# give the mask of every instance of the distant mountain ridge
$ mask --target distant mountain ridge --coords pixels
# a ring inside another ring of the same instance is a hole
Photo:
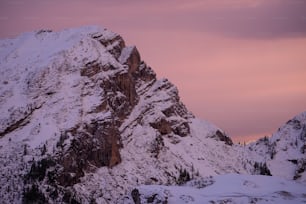
[[[0,176],[0,199],[5,203],[123,203],[135,202],[130,194],[138,185],[181,185],[192,179],[229,173],[275,175],[289,179],[294,179],[305,183],[305,158],[306,116],[305,112],[293,119],[270,138],[261,140],[246,146],[235,145],[221,129],[208,122],[195,118],[180,100],[177,88],[166,79],[157,79],[154,72],[141,58],[140,54],[135,46],[126,46],[121,36],[104,28],[92,26],[69,29],[58,32],[47,30],[25,33],[13,39],[0,40],[0,127],[0,160],[2,172]],[[278,167],[284,168],[290,164],[286,171],[279,172]]]
[[[268,165],[272,175],[283,177],[288,179],[301,180],[306,181],[306,138],[306,112],[303,112],[290,120],[285,124],[275,133],[269,138],[263,138],[247,146],[251,153],[250,157],[260,162],[266,162]]]

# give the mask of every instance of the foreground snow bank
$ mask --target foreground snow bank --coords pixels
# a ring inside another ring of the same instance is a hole
[[[131,192],[131,196],[122,203],[131,203],[140,201],[140,203],[166,203],[170,204],[187,203],[197,203],[201,204],[206,203],[279,203],[277,204],[286,203],[294,203],[294,204],[306,202],[306,185],[303,183],[299,183],[276,177],[252,175],[227,174],[225,175],[219,175],[214,177],[210,177],[189,183],[183,186],[171,186],[151,185],[141,186]]]

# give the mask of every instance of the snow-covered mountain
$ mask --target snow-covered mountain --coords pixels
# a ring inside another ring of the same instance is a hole
[[[133,189],[125,199],[123,203],[206,203],[285,203],[283,204],[292,203],[293,204],[306,202],[306,156],[305,152],[306,148],[306,112],[303,112],[287,122],[275,133],[270,137],[265,137],[248,145],[240,146],[240,150],[237,151],[237,155],[245,166],[244,167],[248,174],[228,174],[204,177],[198,177],[180,186],[150,185],[141,185]]]
[[[269,138],[265,137],[253,143],[248,146],[249,158],[254,161],[257,161],[257,163],[266,163],[270,171],[273,176],[278,176],[290,179],[298,180],[306,182],[306,112],[303,112],[290,120],[285,124],[275,133]]]
[[[270,174],[305,181],[305,113],[297,117],[300,127],[292,120],[272,137],[247,146],[234,145],[222,130],[208,122],[197,119],[186,108],[180,100],[177,88],[166,79],[157,79],[153,70],[142,61],[136,46],[126,46],[121,36],[104,28],[91,26],[54,32],[49,30],[25,33],[13,39],[4,39],[0,41],[0,163],[1,167],[0,182],[0,200],[4,203],[111,203],[126,202],[135,187],[141,185],[180,185],[192,179],[229,173],[248,174]],[[276,168],[287,167],[288,162],[293,167],[284,172]]]

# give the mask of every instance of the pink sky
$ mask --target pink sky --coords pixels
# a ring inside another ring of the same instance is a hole
[[[145,1],[116,0],[112,1],[94,0],[43,0],[15,0],[0,0],[0,37],[10,37],[25,31],[37,30],[41,28],[50,28],[54,30],[84,25],[102,25],[122,35],[128,44],[132,44],[137,46],[143,58],[157,73],[159,78],[166,77],[179,87],[181,99],[195,115],[203,119],[211,121],[223,129],[231,136],[243,140],[248,137],[269,135],[276,130],[279,126],[298,113],[306,110],[306,2],[299,0],[222,0],[218,1],[208,0]]]

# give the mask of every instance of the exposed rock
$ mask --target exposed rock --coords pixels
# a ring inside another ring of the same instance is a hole
[[[234,144],[233,143],[230,137],[229,137],[225,134],[223,133],[219,130],[215,131],[217,132],[211,137],[216,139],[217,139],[217,140],[225,142],[225,144],[230,145],[230,146]]]
[[[34,111],[42,107],[36,104],[29,104],[24,107],[14,108],[12,108],[8,110],[9,114],[10,117],[5,119],[0,120],[0,138],[13,131],[16,129],[24,126],[28,123],[29,123],[30,118]]]
[[[156,158],[158,158],[158,157],[160,153],[164,147],[165,145],[163,139],[163,137],[161,136],[157,136],[153,142],[152,141],[151,147],[151,151],[152,155]]]
[[[132,47],[126,47],[122,50],[121,55],[119,59],[119,61],[123,64],[128,65],[129,69],[129,73],[134,73],[139,70],[139,67],[141,62],[141,58],[139,53],[136,47],[134,46],[130,46]]]
[[[302,128],[301,122],[300,121],[296,119],[291,119],[293,120],[289,120],[287,123],[287,124],[292,126],[294,129],[298,130]]]
[[[131,191],[131,195],[135,204],[141,204],[140,194],[139,193],[138,189],[134,189]]]
[[[159,131],[161,135],[162,134],[163,135],[171,133],[172,131],[170,124],[167,120],[163,119],[159,120],[161,121],[156,121],[156,123],[151,123],[151,126]]]
[[[295,180],[296,180],[302,177],[302,175],[306,170],[306,160],[305,158],[301,158],[303,159],[299,159],[297,162],[296,160],[297,168],[295,172],[295,174],[293,178]]]
[[[268,168],[266,163],[261,163],[255,162],[254,165],[254,170],[253,174],[259,175],[263,175],[272,176],[271,172],[270,172],[269,168]]]
[[[92,34],[91,33],[91,37],[97,40],[103,45],[104,45],[111,54],[117,59],[118,59],[121,54],[122,49],[125,47],[125,43],[123,39],[120,35],[112,33],[112,35],[108,35],[107,31],[106,33],[96,32],[98,33]]]
[[[153,80],[156,80],[156,75],[154,71],[143,62],[140,63],[142,64],[140,64],[138,72],[136,72],[133,74],[134,78],[138,78],[142,80],[140,81],[149,82]]]
[[[187,121],[187,120],[180,121],[178,120],[173,120],[171,124],[173,132],[178,135],[182,137],[188,136],[190,133],[190,127],[188,122]]]
[[[113,65],[107,64],[104,65],[95,60],[96,61],[93,61],[86,63],[84,68],[80,71],[81,76],[86,76],[90,78],[91,77],[101,72],[106,71],[112,70],[116,69],[112,66]]]
[[[121,92],[127,97],[128,101],[129,104],[133,107],[137,102],[137,95],[135,87],[135,82],[130,73],[119,73],[119,74],[115,76],[114,80],[118,87]]]

